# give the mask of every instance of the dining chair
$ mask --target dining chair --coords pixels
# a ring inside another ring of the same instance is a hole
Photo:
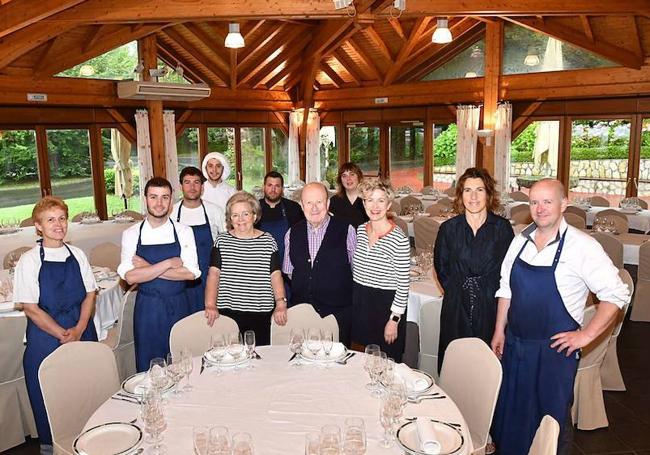
[[[403,219],[398,216],[396,216],[391,220],[401,229],[405,236],[409,237],[408,226],[407,222]]]
[[[446,195],[451,197],[455,196],[456,192],[456,190],[455,186],[450,186],[450,187],[443,191]]]
[[[423,195],[427,195],[434,194],[435,190],[433,186],[429,185],[425,186],[424,186],[421,191]]]
[[[133,327],[133,319],[135,302],[137,295],[137,285],[132,285],[122,298],[120,313],[119,317],[115,325],[109,329],[107,337],[100,342],[105,344],[113,351],[116,361],[120,381],[136,373],[134,342]]]
[[[395,214],[396,215],[400,215],[401,213],[401,206],[399,201],[395,200],[391,203],[389,210],[389,212],[391,212]]]
[[[528,195],[521,191],[516,191],[509,193],[510,198],[518,202],[529,202],[529,198]]]
[[[532,223],[532,218],[530,214],[530,209],[529,204],[518,204],[520,205],[513,206],[510,211],[510,219],[516,223],[514,224],[524,224],[528,225],[528,224]]]
[[[440,198],[436,203],[441,206],[449,208],[453,208],[453,201],[452,199],[448,197],[443,197],[445,198]]]
[[[20,223],[20,227],[25,227],[34,226],[34,219],[33,221],[32,217],[27,217],[29,218],[23,219]]]
[[[40,366],[38,375],[53,440],[54,455],[73,453],[72,445],[74,440],[82,431],[87,421],[100,405],[121,388],[115,358],[111,349],[102,343],[82,341],[64,343],[44,359]]]
[[[37,437],[37,433],[29,399],[27,393],[22,362],[25,347],[23,341],[27,323],[27,317],[5,317],[0,319],[0,414],[8,418],[0,418],[0,453],[25,442],[25,436]]]
[[[423,217],[416,217],[413,224],[416,254],[417,254],[423,251],[433,251],[433,247],[435,244],[440,226],[438,222],[428,217],[421,216]]]
[[[211,346],[211,339],[213,335],[224,334],[239,332],[238,324],[231,318],[227,316],[221,315],[215,320],[212,328],[208,325],[203,311],[198,311],[180,320],[173,325],[170,334],[170,350],[173,356],[179,356],[182,348],[187,348],[191,351],[193,356],[200,356],[206,352]]]
[[[271,321],[271,345],[289,345],[291,330],[296,329],[318,328],[331,331],[335,342],[339,342],[339,330],[338,323],[334,315],[329,315],[323,318],[318,314],[311,304],[304,303],[298,304],[289,308],[287,314],[287,323],[283,326],[278,326],[272,318]]]
[[[420,307],[419,316],[419,339],[420,345],[418,359],[418,369],[426,372],[432,375],[437,382],[439,378],[438,363],[439,340],[441,305],[440,301],[422,303]]]
[[[650,242],[644,242],[639,249],[639,265],[637,275],[636,289],[631,310],[630,320],[640,322],[650,322]]]
[[[144,218],[144,216],[139,212],[131,210],[126,210],[122,212],[122,215],[127,216],[131,216],[134,220],[139,221],[143,220]]]
[[[591,236],[599,242],[616,267],[620,269],[624,267],[623,258],[624,247],[622,242],[612,234],[597,232],[592,232]]]
[[[112,242],[103,242],[93,247],[90,252],[89,259],[90,264],[94,266],[107,267],[112,271],[116,271],[121,261],[121,248]]]
[[[568,205],[565,210],[564,214],[570,213],[574,214],[580,217],[584,220],[586,225],[586,219],[587,219],[585,210],[579,207]]]
[[[594,222],[594,226],[599,219],[606,218],[614,223],[614,226],[619,234],[626,233],[629,231],[629,221],[626,215],[614,209],[605,209],[597,213]]]
[[[25,252],[29,251],[32,247],[22,246],[10,251],[6,253],[3,259],[3,269],[10,269],[12,261],[17,261]]]
[[[408,195],[401,198],[399,202],[400,202],[400,214],[405,215],[409,207],[414,207],[421,211],[423,210],[423,205],[421,200],[411,195]]]
[[[582,350],[574,385],[574,400],[571,412],[573,423],[581,430],[592,430],[609,426],[604,402],[600,370],[615,326],[613,322],[605,331]],[[597,304],[586,308],[584,316],[583,327],[587,325],[597,312]]]
[[[598,207],[610,207],[610,202],[605,198],[601,196],[593,196],[589,198],[591,206]]]
[[[502,379],[502,369],[500,361],[484,341],[478,338],[460,338],[451,342],[446,349],[441,371],[439,384],[441,388],[454,402],[458,407],[468,426],[474,450],[471,455],[480,455],[485,454],[485,449]]]
[[[567,223],[568,224],[579,229],[585,229],[586,227],[586,223],[585,219],[574,213],[566,212],[564,214],[564,218]]]
[[[544,415],[536,432],[531,446],[527,455],[556,455],[560,428],[558,423],[554,418],[549,415]]]
[[[441,204],[435,203],[426,208],[425,211],[427,213],[431,216],[433,217],[440,216],[443,211],[449,208],[448,206],[445,206]]]

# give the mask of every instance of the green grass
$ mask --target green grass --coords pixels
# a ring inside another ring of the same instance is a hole
[[[31,216],[32,211],[34,204],[27,204],[13,207],[0,208],[0,220],[11,220],[13,219],[22,220]],[[84,211],[95,211],[93,196],[85,196],[87,197],[69,198],[65,200],[69,208],[69,216],[71,219],[74,215]],[[107,195],[107,207],[108,217],[112,216],[112,213],[124,210],[123,199],[114,195]],[[138,196],[134,196],[129,199],[129,209],[139,211],[140,202]]]

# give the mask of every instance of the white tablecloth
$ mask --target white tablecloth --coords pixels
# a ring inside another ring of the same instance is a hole
[[[442,305],[442,293],[437,283],[430,277],[429,279],[417,282],[412,282],[410,286],[409,296],[407,310],[407,321],[420,325],[420,309],[423,304],[433,302]],[[439,328],[439,322],[437,325]]]
[[[438,199],[434,199],[430,196],[416,195],[412,195],[421,201],[424,209],[428,208],[428,207],[437,203]],[[396,197],[395,200],[396,202],[400,202],[402,198],[403,197]]]
[[[384,432],[379,422],[379,400],[372,398],[365,388],[368,378],[362,368],[364,354],[359,353],[348,361],[348,365],[335,365],[328,369],[313,365],[291,366],[288,362],[290,354],[286,346],[269,346],[257,348],[262,360],[254,361],[255,370],[225,371],[219,376],[208,370],[199,376],[200,359],[196,357],[192,380],[193,390],[178,398],[170,398],[167,410],[167,428],[163,434],[168,454],[193,454],[192,437],[193,426],[225,425],[231,432],[250,432],[253,438],[256,455],[286,455],[304,453],[305,433],[321,430],[322,425],[335,424],[344,427],[344,418],[353,416],[364,418],[368,442],[367,455],[402,454],[400,448],[383,449],[377,445]],[[444,421],[460,423],[466,444],[459,454],[470,454],[471,442],[467,427],[458,409],[450,398],[439,400],[425,400],[418,404],[407,404],[404,416],[426,415]],[[87,422],[86,429],[106,422],[129,421],[138,417],[138,406],[130,403],[108,399]],[[139,419],[136,424],[142,426]]]
[[[646,233],[650,230],[650,210],[643,210],[635,214],[625,214],[628,220],[629,228]],[[612,209],[620,211],[620,208],[608,207],[591,207],[586,213],[587,220],[587,225],[593,225],[595,218],[600,211],[608,209]]]
[[[88,255],[91,249],[98,244],[105,242],[112,242],[119,246],[121,245],[121,240],[122,232],[134,223],[126,223],[122,224],[106,221],[101,223],[90,225],[85,225],[69,222],[68,227],[67,241],[81,249]],[[36,234],[35,228],[30,226],[22,228],[17,233],[0,236],[0,261],[10,251],[22,246],[33,247],[39,238]]]

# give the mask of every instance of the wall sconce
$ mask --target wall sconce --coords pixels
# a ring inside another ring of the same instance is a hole
[[[480,141],[486,146],[491,146],[492,144],[492,137],[493,139],[495,133],[493,129],[481,129],[477,131],[477,135]]]

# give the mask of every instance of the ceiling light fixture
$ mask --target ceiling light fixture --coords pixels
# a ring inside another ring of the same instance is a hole
[[[540,61],[539,57],[534,47],[530,46],[528,50],[527,54],[524,60],[524,64],[527,66],[535,66],[539,65]]]
[[[448,19],[437,19],[437,25],[435,30],[432,36],[432,42],[438,44],[446,44],[452,42],[453,38],[451,32],[448,27]]]
[[[346,8],[352,4],[353,0],[334,0],[334,6],[336,10]]]
[[[469,71],[465,74],[465,78],[475,78],[477,77],[477,73],[473,71]]]
[[[86,64],[87,65],[82,65],[79,70],[79,75],[82,76],[87,77],[92,76],[95,74],[95,70],[93,66]]]
[[[239,23],[229,23],[229,32],[225,40],[225,47],[233,49],[243,48],[245,44],[244,39],[240,32]]]

